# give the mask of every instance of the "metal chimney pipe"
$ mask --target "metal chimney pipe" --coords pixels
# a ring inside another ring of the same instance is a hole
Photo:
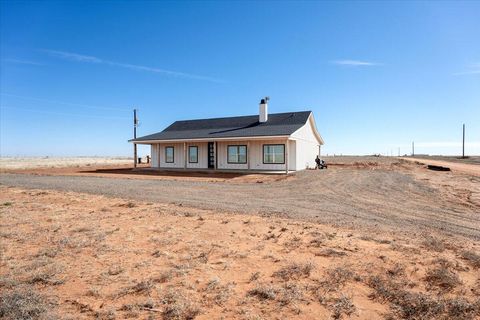
[[[269,97],[264,97],[266,98],[261,99],[259,107],[259,122],[262,123],[267,122],[268,120],[268,103]]]

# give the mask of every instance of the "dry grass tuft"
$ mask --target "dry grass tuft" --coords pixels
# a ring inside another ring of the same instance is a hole
[[[12,320],[43,319],[51,318],[51,315],[49,315],[50,307],[46,299],[30,287],[17,287],[16,289],[9,291],[2,291],[0,294],[0,319]]]
[[[424,279],[427,283],[427,288],[431,289],[435,287],[442,291],[447,292],[451,291],[457,286],[462,283],[461,282],[457,274],[449,269],[446,265],[443,264],[435,268],[428,270]]]
[[[285,283],[278,291],[278,301],[279,301],[281,305],[288,305],[300,300],[304,297],[303,291],[300,286],[294,283]]]
[[[278,277],[286,281],[294,279],[298,279],[302,277],[309,277],[311,272],[315,267],[314,263],[310,262],[304,263],[291,263],[283,267],[277,271],[273,275],[274,277]]]
[[[331,248],[328,248],[316,253],[315,252],[315,256],[332,257],[342,257],[347,255],[348,254],[343,251],[339,251]]]
[[[187,297],[181,292],[171,290],[160,300],[165,307],[162,313],[163,319],[168,320],[185,320],[194,319],[201,311],[197,304],[192,301],[189,297]]]
[[[344,315],[349,316],[356,312],[356,308],[354,304],[353,303],[351,298],[347,296],[342,294],[339,298],[334,298],[329,308],[332,310],[332,318],[335,319],[342,319]]]
[[[474,319],[476,315],[480,315],[480,299],[473,303],[461,297],[445,298],[441,298],[438,296],[431,296],[427,294],[416,292],[410,292],[404,289],[406,283],[399,281],[395,281],[377,276],[373,276],[369,279],[368,284],[374,291],[370,296],[372,299],[383,302],[389,302],[392,313],[390,318],[397,319],[422,319],[426,320],[441,319],[450,319],[465,320]]]
[[[126,295],[137,294],[145,294],[150,292],[150,291],[154,286],[154,284],[149,280],[145,280],[147,281],[142,281],[131,286],[126,287],[120,290],[116,295],[116,297],[121,297]]]
[[[441,240],[437,238],[430,236],[429,235],[422,243],[423,247],[429,250],[438,252],[442,252],[444,251],[446,247],[444,242]]]
[[[269,284],[257,284],[257,286],[253,289],[249,290],[246,295],[253,296],[254,296],[262,300],[273,300],[276,298],[277,294],[277,289],[273,286]]]
[[[53,264],[48,264],[50,265],[43,266],[36,269],[32,274],[28,276],[25,282],[29,284],[38,284],[38,283],[46,285],[59,285],[65,282],[63,279],[61,279],[55,277],[63,271],[61,267],[57,265]]]
[[[465,260],[473,267],[476,269],[480,268],[480,254],[477,253],[473,251],[464,251],[461,253],[461,257]]]
[[[117,265],[112,265],[114,266],[110,266],[108,270],[108,275],[114,276],[112,275],[117,275],[123,272],[124,270],[121,266]]]
[[[259,279],[261,275],[261,273],[257,271],[257,272],[252,273],[249,279],[250,283],[251,282],[255,281]]]

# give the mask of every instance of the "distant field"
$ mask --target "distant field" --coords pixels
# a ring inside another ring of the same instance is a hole
[[[322,158],[329,163],[348,163],[368,161],[373,161],[381,163],[386,163],[397,157],[390,157],[382,156],[378,157],[364,156],[323,156]],[[436,160],[441,161],[445,161],[457,163],[472,164],[480,164],[480,156],[473,156],[463,159],[457,156],[437,156],[419,155],[414,157],[416,159]],[[404,157],[405,158],[413,158],[409,156]]]
[[[128,164],[132,163],[132,159],[127,157],[2,157],[0,160],[0,169],[5,170],[21,169],[44,168],[53,168],[66,167],[85,166],[114,165]]]
[[[461,157],[455,156],[428,156],[418,155],[420,156],[415,156],[415,158],[432,160],[436,160],[452,162],[458,163],[473,164],[480,164],[480,156],[473,156],[462,159]]]

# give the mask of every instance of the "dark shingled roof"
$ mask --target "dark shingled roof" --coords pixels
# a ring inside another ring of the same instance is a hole
[[[268,122],[260,123],[258,115],[194,120],[176,121],[161,132],[137,138],[130,141],[165,140],[192,139],[213,138],[247,137],[258,136],[286,136],[292,134],[306,123],[312,111],[304,111],[300,112],[295,112],[268,114]]]

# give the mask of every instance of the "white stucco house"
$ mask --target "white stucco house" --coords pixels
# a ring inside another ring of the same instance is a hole
[[[133,144],[145,144],[151,146],[151,168],[166,169],[199,169],[257,171],[280,171],[285,172],[302,170],[311,167],[315,167],[315,157],[319,155],[324,142],[316,127],[313,113],[309,111],[268,114],[268,97],[261,100],[259,107],[259,115],[206,119],[176,121],[164,130],[160,132],[130,140]]]

